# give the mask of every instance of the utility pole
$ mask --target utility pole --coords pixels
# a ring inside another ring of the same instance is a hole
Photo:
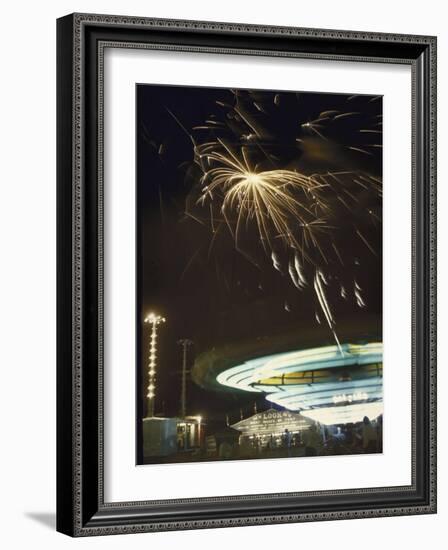
[[[193,344],[193,341],[188,339],[178,339],[178,344],[182,346],[183,350],[182,365],[181,392],[181,396],[180,401],[181,404],[180,409],[180,414],[181,418],[185,418],[186,414],[186,386],[187,364],[187,351],[189,346]]]

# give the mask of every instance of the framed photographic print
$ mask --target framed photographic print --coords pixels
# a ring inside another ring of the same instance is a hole
[[[430,513],[436,512],[435,139],[436,111],[436,39],[431,37],[76,14],[58,19],[58,531],[75,536]]]

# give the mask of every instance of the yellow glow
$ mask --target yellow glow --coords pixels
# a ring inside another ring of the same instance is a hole
[[[153,312],[151,312],[145,317],[144,322],[156,325],[163,323],[167,320],[165,318]]]
[[[254,173],[246,172],[248,173],[244,173],[244,177],[248,185],[253,185],[262,184],[263,180],[262,179],[258,174]]]

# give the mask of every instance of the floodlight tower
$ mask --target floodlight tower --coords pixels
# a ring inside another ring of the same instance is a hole
[[[144,322],[149,324],[151,332],[150,335],[150,339],[148,363],[148,377],[147,400],[147,417],[154,417],[154,411],[155,390],[156,372],[157,342],[157,332],[159,324],[165,323],[165,318],[154,313],[149,313],[144,320]]]
[[[188,339],[181,339],[177,342],[183,347],[182,375],[181,392],[181,401],[180,414],[181,418],[185,418],[186,414],[186,386],[187,364],[187,351],[189,346],[193,344],[193,341]]]

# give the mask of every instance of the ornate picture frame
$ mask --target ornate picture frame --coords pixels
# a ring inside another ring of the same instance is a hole
[[[280,523],[436,513],[436,37],[189,21],[166,20],[104,15],[72,14],[57,21],[57,158],[58,299],[57,404],[57,530],[71,536],[83,536]],[[177,52],[228,54],[331,61],[409,65],[412,73],[412,214],[412,351],[411,364],[412,388],[411,485],[254,494],[161,500],[153,499],[149,490],[145,501],[106,502],[104,495],[104,266],[104,51],[109,47]]]

